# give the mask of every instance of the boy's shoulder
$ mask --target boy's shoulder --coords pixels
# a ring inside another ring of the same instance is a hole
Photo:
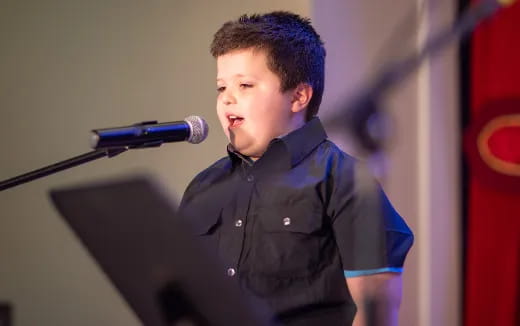
[[[358,163],[358,159],[351,155],[345,152],[335,143],[329,139],[325,139],[318,147],[318,150],[322,152],[322,155],[325,155],[328,159],[336,161],[340,161],[349,164],[354,164]]]
[[[199,189],[205,185],[210,185],[223,176],[228,174],[232,167],[232,163],[230,158],[227,156],[218,160],[205,169],[198,173],[192,180],[188,186],[186,190],[185,195],[192,192],[196,189]]]
[[[319,162],[318,164],[325,173],[328,179],[332,179],[336,182],[344,182],[348,184],[352,183],[355,178],[356,172],[364,170],[368,167],[366,162],[351,155],[342,150],[337,144],[326,138],[316,149],[314,159]]]
[[[210,179],[217,178],[223,174],[228,173],[232,167],[232,163],[230,158],[227,156],[219,159],[203,170],[196,175],[193,181],[201,182],[208,178]]]

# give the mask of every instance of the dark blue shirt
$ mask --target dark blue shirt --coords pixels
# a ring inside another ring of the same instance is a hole
[[[334,143],[330,142],[318,118],[314,118],[302,127],[281,138],[274,139],[263,156],[255,162],[228,148],[228,156],[218,161],[195,177],[186,190],[180,209],[181,213],[194,223],[197,235],[219,256],[226,267],[214,273],[224,273],[237,279],[248,292],[267,301],[280,321],[289,325],[346,325],[351,323],[356,310],[344,278],[383,272],[401,272],[407,252],[413,243],[412,232],[392,206],[383,192],[362,164],[340,150]]]

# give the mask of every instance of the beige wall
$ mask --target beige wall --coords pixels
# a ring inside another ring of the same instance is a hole
[[[0,2],[0,136],[0,179],[5,179],[88,151],[89,129],[123,125],[154,119],[161,121],[182,120],[186,115],[197,114],[206,118],[211,129],[209,138],[199,146],[182,143],[165,145],[161,148],[129,152],[112,159],[103,159],[0,193],[0,301],[9,301],[14,305],[16,326],[43,325],[138,325],[137,320],[49,203],[46,192],[50,188],[72,183],[145,170],[157,174],[179,197],[194,174],[225,154],[225,140],[214,112],[215,86],[215,67],[208,50],[212,35],[223,22],[246,12],[259,12],[277,9],[287,9],[308,16],[311,2],[302,0],[266,1],[188,1],[23,0]]]

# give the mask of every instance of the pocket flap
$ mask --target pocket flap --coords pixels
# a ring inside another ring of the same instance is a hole
[[[207,209],[197,209],[196,212],[191,210],[186,212],[187,221],[190,225],[195,235],[203,235],[212,233],[214,229],[218,226],[220,222],[222,209]]]

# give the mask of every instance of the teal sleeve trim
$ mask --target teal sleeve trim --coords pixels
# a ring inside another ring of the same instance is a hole
[[[402,273],[403,269],[402,267],[388,267],[384,268],[366,270],[358,270],[350,271],[344,270],[344,274],[346,278],[356,277],[358,276],[369,275],[387,272],[400,273]]]

